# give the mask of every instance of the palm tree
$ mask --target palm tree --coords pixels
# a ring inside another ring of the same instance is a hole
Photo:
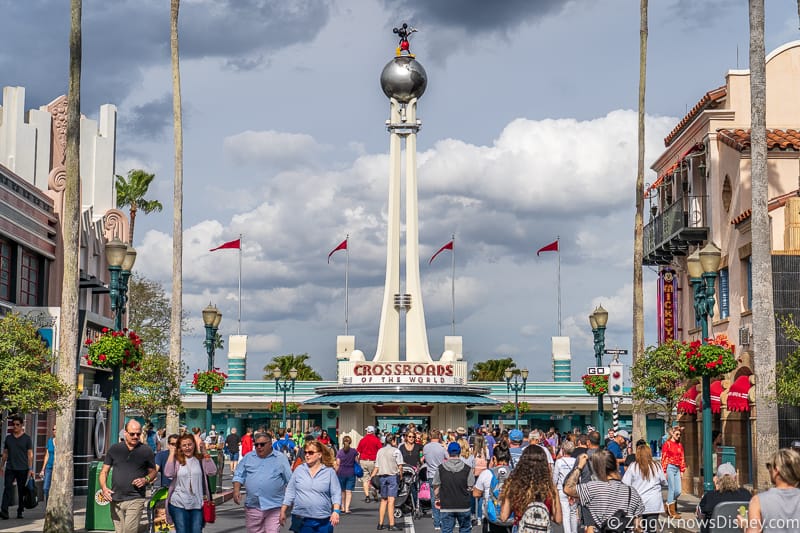
[[[71,24],[69,42],[69,82],[67,98],[66,163],[66,182],[64,192],[64,206],[62,214],[63,271],[61,307],[59,322],[58,377],[66,384],[76,384],[76,362],[78,358],[79,330],[78,323],[79,305],[79,249],[81,209],[80,202],[80,95],[82,40],[81,28],[82,0],[71,0],[70,12]],[[53,479],[47,504],[44,531],[48,533],[65,533],[74,531],[73,500],[74,473],[73,446],[76,400],[76,393],[74,387],[65,398],[62,411],[56,420],[55,447],[60,451],[55,457]]]
[[[183,151],[181,98],[178,37],[178,20],[180,0],[171,0],[170,19],[170,40],[173,98],[174,148],[174,188],[173,209],[174,213],[173,228],[172,286],[170,330],[170,362],[177,368],[181,366],[182,301],[182,241],[183,173]],[[173,408],[167,411],[167,434],[177,433],[179,423],[178,412]]]
[[[149,200],[145,199],[149,186],[156,175],[145,172],[144,170],[135,169],[129,171],[127,179],[119,175],[116,176],[116,194],[118,207],[130,206],[130,226],[128,243],[133,246],[134,229],[137,211],[141,209],[146,215],[154,211],[159,212],[164,208],[158,200]]]
[[[516,371],[516,364],[512,358],[503,358],[501,359],[490,359],[486,361],[475,362],[470,372],[469,379],[473,381],[504,381],[504,372],[508,367]]]
[[[306,353],[296,355],[290,354],[273,357],[272,361],[264,367],[264,380],[274,380],[273,373],[274,368],[279,368],[282,376],[288,376],[291,369],[297,369],[297,380],[304,381],[321,381],[322,377],[310,366],[306,362],[310,356]]]
[[[751,136],[752,215],[751,222],[752,246],[753,324],[754,372],[758,379],[756,390],[756,406],[757,420],[755,434],[755,442],[758,491],[768,489],[771,481],[765,466],[771,454],[778,449],[777,407],[770,401],[771,385],[775,383],[776,373],[775,323],[772,288],[772,262],[770,246],[771,238],[768,210],[768,180],[765,107],[766,91],[764,29],[764,0],[749,0],[750,48]]]
[[[648,28],[648,0],[640,0],[640,52],[639,75],[638,126],[638,159],[636,185],[636,209],[634,231],[633,292],[633,327],[632,331],[633,361],[634,366],[644,354],[644,314],[643,291],[643,235],[644,187],[645,127],[645,107],[646,71]],[[633,434],[646,435],[646,415],[640,402],[638,402],[633,415]]]

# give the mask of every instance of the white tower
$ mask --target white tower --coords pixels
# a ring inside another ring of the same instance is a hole
[[[427,74],[422,66],[409,51],[408,35],[416,31],[404,23],[401,28],[393,29],[401,38],[396,56],[384,68],[381,75],[381,87],[390,100],[390,117],[386,124],[390,135],[390,157],[386,275],[377,348],[374,362],[400,361],[400,316],[402,311],[406,311],[405,361],[432,363],[429,351],[421,288],[419,263],[418,199],[416,153],[416,135],[422,123],[416,117],[417,100],[424,93],[427,83]],[[401,288],[400,262],[401,252],[401,143],[405,139],[405,222],[406,228],[405,251],[405,287]]]

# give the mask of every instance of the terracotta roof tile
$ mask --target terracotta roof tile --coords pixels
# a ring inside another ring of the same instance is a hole
[[[767,129],[767,146],[768,150],[800,150],[800,132],[795,129]],[[751,133],[751,129],[717,129],[719,140],[729,146],[740,152],[749,151],[751,142],[750,137]]]
[[[772,212],[774,210],[784,206],[789,198],[799,196],[800,194],[800,189],[797,189],[773,198],[768,201],[768,212]],[[737,225],[745,221],[751,217],[752,213],[752,208],[748,208],[730,221],[732,225]]]
[[[727,95],[727,89],[725,85],[706,93],[664,139],[665,146],[669,146],[673,140],[677,137],[681,130],[696,118],[704,109],[714,107]]]

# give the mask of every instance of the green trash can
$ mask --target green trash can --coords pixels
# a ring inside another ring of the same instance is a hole
[[[110,508],[110,502],[105,501],[102,497],[101,488],[99,482],[99,475],[104,463],[99,461],[91,462],[89,474],[85,524],[85,528],[89,531],[93,530],[106,531],[114,531],[113,523],[111,519]],[[110,471],[107,480],[107,485],[111,485],[112,479],[112,475]]]
[[[217,487],[217,483],[218,475],[208,475],[209,487],[212,494],[216,493]],[[209,454],[212,460],[217,464],[218,454],[218,450],[214,449],[209,450]]]
[[[735,447],[731,446],[718,446],[720,458],[719,463],[721,464],[725,463],[729,463],[735,467],[736,467],[736,452]]]

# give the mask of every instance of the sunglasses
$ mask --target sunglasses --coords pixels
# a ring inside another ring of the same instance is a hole
[[[253,444],[255,445],[253,446],[258,447],[263,447],[268,445],[268,443],[266,442],[257,442]]]
[[[133,437],[137,437],[141,435],[141,432],[127,432],[127,434]]]
[[[172,441],[168,442],[168,445],[174,446],[178,443],[175,441]]]
[[[308,455],[313,455],[319,453],[318,451],[314,450],[305,450],[305,454]]]

